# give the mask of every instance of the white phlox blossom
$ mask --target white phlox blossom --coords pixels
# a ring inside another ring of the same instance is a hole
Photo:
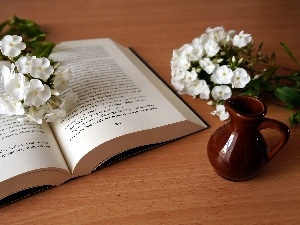
[[[199,60],[199,63],[202,68],[207,72],[205,73],[211,74],[214,70],[216,67],[212,61],[209,58],[205,57],[207,58],[203,58]]]
[[[64,97],[60,106],[59,106],[61,110],[63,110],[67,112],[68,114],[71,111],[75,104],[78,100],[78,96],[76,92],[70,91],[64,96]]]
[[[24,112],[24,108],[21,102],[16,100],[12,97],[6,93],[1,96],[0,97],[0,114],[5,114],[9,116],[16,115],[23,115],[25,111]]]
[[[50,61],[46,58],[42,57],[44,58],[35,58],[31,60],[31,72],[30,70],[31,76],[33,76],[35,78],[39,78],[45,81],[47,80],[54,71],[54,68],[50,65]]]
[[[5,35],[1,41],[0,42],[0,46],[2,54],[8,57],[14,57],[18,56],[21,52],[23,50],[27,47],[26,46],[22,41],[22,37],[15,35]]]
[[[192,42],[193,50],[193,54],[198,58],[195,60],[199,59],[205,55],[205,51],[204,46],[205,42],[207,41],[209,37],[208,34],[205,33],[203,34],[199,37],[193,39]]]
[[[188,91],[190,85],[194,84],[193,83],[197,78],[197,74],[193,69],[190,73],[190,71],[182,71],[179,76],[174,76],[172,80],[171,81],[172,84],[175,88],[180,94],[186,94],[190,91]]]
[[[197,74],[193,69],[191,72],[187,71],[186,70],[184,82],[188,85],[190,83],[194,82],[197,78],[198,75]]]
[[[177,52],[175,49],[173,52],[173,56],[171,62],[171,72],[173,77],[178,77],[178,79],[182,79],[184,75],[184,74],[181,73],[187,71],[190,67],[190,62],[185,54],[181,51],[182,52]]]
[[[16,74],[15,74],[14,78],[10,79],[5,86],[5,89],[6,93],[10,94],[15,100],[21,101],[24,97],[24,91],[27,85],[26,84],[28,83],[24,75],[20,73]]]
[[[187,94],[188,94],[195,97],[199,95],[200,98],[204,99],[208,99],[209,97],[210,92],[209,88],[204,80],[195,80],[195,81],[189,84],[186,89]]]
[[[227,65],[223,65],[219,67],[213,72],[213,73],[211,77],[211,81],[212,81],[217,84],[230,84],[231,80],[233,76],[233,72]]]
[[[226,39],[228,35],[228,34],[222,26],[218,26],[220,27],[210,28],[210,27],[206,29],[206,33],[208,34],[210,38],[214,39],[217,43],[219,43]]]
[[[172,85],[179,94],[183,93],[182,94],[186,94],[184,93],[183,92],[184,88],[185,88],[185,84],[183,80],[177,79],[173,77],[172,76],[171,83]]]
[[[225,105],[217,105],[216,108],[217,109],[210,113],[213,114],[211,115],[217,116],[219,117],[221,121],[227,120],[229,118],[229,114],[226,110],[224,106]]]
[[[37,79],[32,79],[29,83],[28,87],[26,89],[25,87],[24,95],[25,95],[24,99],[24,103],[29,106],[40,106],[46,103],[46,102],[51,96],[51,91],[49,86],[45,84],[41,84],[43,83],[39,80]]]
[[[56,109],[54,110],[49,113],[45,115],[46,121],[47,122],[54,122],[60,118],[65,117],[66,113],[66,111],[64,110],[58,109]]]
[[[204,44],[204,48],[206,52],[207,56],[212,57],[216,55],[220,49],[220,47],[216,41],[217,40],[215,40],[211,38]]]
[[[233,75],[231,83],[233,88],[243,88],[249,83],[251,78],[250,77],[246,70],[242,68],[238,68],[233,71]]]
[[[212,96],[214,99],[215,100],[225,100],[231,97],[232,93],[232,92],[229,86],[225,85],[219,85],[221,86],[216,86],[212,89],[211,93],[212,91]]]
[[[226,43],[232,43],[233,41],[234,36],[236,35],[236,31],[234,30],[229,30],[226,37]]]
[[[208,85],[207,84],[205,80],[200,80],[201,84],[202,84],[202,88],[199,94],[199,97],[202,99],[206,99],[207,101],[210,97],[210,92],[211,92]]]
[[[67,68],[60,68],[53,74],[55,75],[53,83],[54,85],[55,91],[56,89],[59,93],[60,92],[68,88],[69,86],[70,81],[72,76],[71,75],[71,70]]]
[[[9,81],[15,77],[15,71],[14,73],[15,64],[11,64],[11,68],[9,69],[7,66],[3,65],[1,71],[1,81],[4,86],[5,87]]]
[[[241,31],[239,34],[234,36],[233,41],[233,45],[238,47],[240,48],[244,47],[249,43],[251,42],[252,38],[250,34],[244,34],[244,31]]]
[[[34,59],[37,57],[33,56],[21,56],[16,62],[15,64],[19,72],[19,73],[26,74],[30,73],[31,71],[31,63],[32,59]]]

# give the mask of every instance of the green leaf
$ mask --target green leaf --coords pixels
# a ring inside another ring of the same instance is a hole
[[[292,53],[287,45],[288,44],[286,44],[282,42],[280,42],[281,46],[285,49],[286,52],[296,64],[300,67],[300,64]]]
[[[276,56],[274,52],[271,54],[270,62],[274,64],[275,62],[275,60]]]
[[[12,29],[13,31],[23,35],[25,35],[29,38],[31,38],[44,33],[41,29],[40,26],[31,20],[27,19],[22,19],[15,16],[13,20],[12,21]]]
[[[261,42],[259,46],[257,51],[257,55],[260,53],[263,46],[263,42]]]
[[[287,104],[287,108],[290,109],[291,109],[297,106],[300,106],[300,93],[297,92],[292,88],[285,86],[281,87],[277,87],[274,92],[274,95],[281,100]]]
[[[291,125],[293,126],[297,124],[300,124],[300,112],[295,112],[297,113],[292,114],[289,120],[290,120]]]
[[[55,46],[55,44],[50,42],[45,42],[41,44],[35,47],[35,48],[30,54],[30,55],[35,56],[39,58],[41,57],[45,57],[48,58],[52,51]]]

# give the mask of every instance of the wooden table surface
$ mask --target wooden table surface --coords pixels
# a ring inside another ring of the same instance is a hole
[[[290,140],[281,152],[254,178],[245,182],[229,182],[216,175],[207,158],[206,147],[209,138],[216,129],[224,123],[209,114],[214,109],[207,105],[206,101],[183,95],[184,100],[210,124],[211,128],[175,142],[135,156],[100,170],[90,175],[73,180],[7,206],[0,209],[0,224],[300,224],[300,126],[292,128]],[[225,1],[139,0],[112,0],[108,1],[86,0],[61,1],[57,0],[46,1],[34,0],[19,1],[15,0],[1,0],[0,19],[2,21],[15,15],[33,20],[41,25],[48,33],[48,40],[55,42],[78,39],[109,37],[122,44],[134,48],[166,82],[170,85],[170,60],[173,49],[178,48],[204,32],[207,27],[223,26],[227,30],[232,29],[251,33],[257,44],[264,40],[264,52],[269,54],[274,50],[277,54],[277,62],[287,67],[295,67],[294,63],[286,56],[278,41],[286,42],[293,51],[296,57],[300,60],[300,2],[296,0],[279,0]],[[268,117],[288,123],[289,111],[268,102]],[[266,139],[271,142],[277,139],[279,134],[272,132],[265,132]]]

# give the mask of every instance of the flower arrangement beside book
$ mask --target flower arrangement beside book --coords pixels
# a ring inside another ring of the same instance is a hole
[[[2,55],[10,61],[10,66],[3,65],[0,69],[2,83],[4,86],[4,92],[0,97],[0,114],[4,114],[8,116],[17,115],[17,120],[22,122],[31,121],[41,124],[44,119],[47,122],[53,122],[60,118],[65,117],[68,112],[72,109],[77,100],[77,94],[68,89],[71,76],[71,71],[67,68],[60,68],[58,63],[52,61],[45,57],[38,57],[33,54],[44,55],[46,47],[48,56],[54,45],[47,44],[40,46],[35,43],[35,47],[31,53],[26,52],[22,54],[26,49],[26,45],[22,40],[22,36],[8,34],[3,36],[0,45]],[[31,23],[31,21],[22,20],[15,18],[18,21]]]
[[[261,53],[262,43],[259,45],[258,50],[254,54],[254,41],[251,35],[242,31],[237,33],[233,30],[226,31],[223,27],[217,27],[213,28],[207,28],[205,33],[198,37],[194,38],[190,44],[185,44],[178,49],[173,50],[171,61],[171,83],[179,94],[186,94],[203,99],[208,100],[208,104],[217,107],[211,114],[216,115],[222,120],[228,119],[229,115],[222,103],[233,95],[247,95],[259,97],[264,92],[269,92],[282,101],[283,101],[288,109],[293,109],[300,106],[300,75],[299,71],[287,70],[291,73],[280,75],[277,71],[285,69],[275,64],[275,53],[270,58]],[[300,111],[291,115],[290,121],[292,125],[300,123]],[[298,66],[300,65],[285,43],[281,43],[287,53]],[[260,71],[258,66],[265,67]]]

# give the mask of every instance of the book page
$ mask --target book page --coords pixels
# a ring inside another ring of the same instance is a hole
[[[75,108],[71,114],[65,119],[52,125],[53,130],[66,159],[71,170],[75,168],[80,159],[90,151],[103,143],[109,148],[113,146],[111,142],[115,139],[122,140],[127,134],[131,134],[185,121],[186,119],[161,93],[126,56],[110,39],[96,39],[94,40],[88,40],[64,42],[56,47],[51,55],[53,59],[60,62],[62,67],[67,67],[71,69],[73,73],[73,79],[71,85],[73,91],[77,92],[79,99]],[[119,145],[118,149],[132,147],[138,144],[149,144],[146,137],[139,140],[129,140],[134,145],[122,146],[121,142],[116,141],[114,145]],[[116,153],[111,148],[111,154]]]
[[[66,181],[70,177],[70,173],[66,163],[61,153],[48,124],[44,123],[42,125],[18,122],[15,117],[8,117],[1,115],[0,120],[1,127],[0,130],[0,139],[1,143],[0,148],[0,199],[5,196],[21,190],[40,185],[58,185]],[[47,177],[46,174],[48,174],[51,170],[51,176]]]
[[[46,168],[59,168],[68,171],[68,168],[48,125],[49,124],[44,123],[41,125],[30,123],[21,123],[17,121],[15,117],[6,117],[1,114],[0,119],[1,128],[0,129],[0,139],[1,143],[0,150],[0,182],[26,172]]]

